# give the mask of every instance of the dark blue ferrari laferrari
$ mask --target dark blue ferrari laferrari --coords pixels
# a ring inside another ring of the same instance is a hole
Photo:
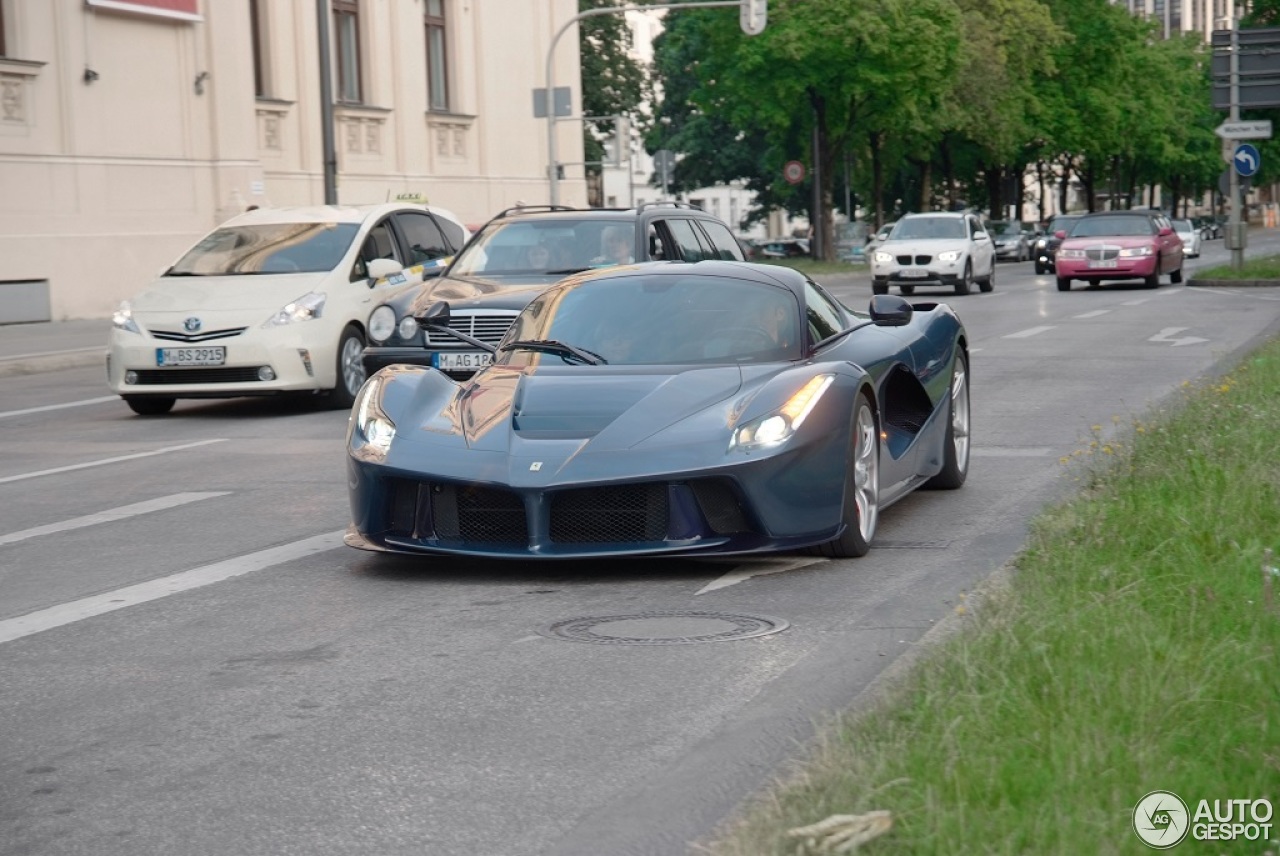
[[[348,474],[353,521],[345,542],[367,550],[522,558],[736,554],[807,549],[830,557],[861,556],[871,547],[880,511],[918,487],[958,488],[968,475],[970,427],[968,345],[964,326],[948,306],[878,294],[866,314],[850,311],[802,273],[779,266],[707,261],[692,263],[655,262],[582,273],[551,287],[528,304],[496,348],[451,328],[448,303],[436,303],[418,321],[494,353],[492,364],[462,383],[433,368],[399,365],[381,369],[366,382],[352,409],[348,434]]]

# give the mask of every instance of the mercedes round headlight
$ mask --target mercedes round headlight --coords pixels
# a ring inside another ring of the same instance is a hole
[[[371,340],[380,344],[388,339],[395,330],[395,311],[387,305],[380,305],[371,314],[368,321],[368,333]]]
[[[398,329],[400,337],[406,341],[412,340],[416,335],[419,329],[417,321],[411,316],[407,316],[400,321]]]

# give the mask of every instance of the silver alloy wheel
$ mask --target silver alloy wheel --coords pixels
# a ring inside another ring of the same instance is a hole
[[[358,392],[366,379],[366,375],[362,361],[363,345],[357,336],[349,336],[343,340],[340,361],[342,380],[345,387],[349,394],[354,395]]]
[[[854,453],[854,500],[858,515],[859,532],[864,542],[870,543],[875,532],[878,514],[878,439],[875,420],[869,405],[864,401],[859,405],[855,430],[856,441]],[[966,407],[966,428],[967,424],[967,411]]]
[[[956,360],[951,389],[952,403],[952,431],[956,465],[959,471],[964,474],[967,470],[970,442],[970,406],[965,365],[964,360]]]

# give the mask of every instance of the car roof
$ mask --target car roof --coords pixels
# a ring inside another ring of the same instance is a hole
[[[903,215],[900,219],[912,219],[928,217],[959,218],[963,218],[969,216],[969,212],[911,212]]]
[[[506,209],[493,216],[489,222],[514,219],[568,219],[572,220],[591,219],[624,222],[633,222],[637,217],[677,213],[681,217],[688,217],[719,220],[715,215],[688,203],[673,201],[658,201],[627,208],[578,208],[556,205],[522,205]]]
[[[416,210],[432,213],[460,223],[457,217],[447,210],[418,204],[400,202],[357,205],[325,205],[270,207],[253,209],[237,215],[225,221],[222,225],[276,224],[299,223],[343,223],[360,224],[369,219],[379,217],[395,211]]]

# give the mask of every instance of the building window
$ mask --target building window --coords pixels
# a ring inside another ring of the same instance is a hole
[[[0,57],[7,56],[5,24],[4,2],[0,2]]]
[[[268,49],[267,33],[264,17],[265,9],[263,0],[249,0],[255,95],[259,97],[264,97],[270,94],[267,65]]]
[[[340,102],[353,103],[362,103],[360,71],[359,30],[359,7],[358,0],[333,0],[334,29],[336,50],[337,98]]]
[[[426,52],[428,103],[429,110],[442,111],[449,111],[447,64],[447,45],[444,0],[426,0],[424,17]]]

